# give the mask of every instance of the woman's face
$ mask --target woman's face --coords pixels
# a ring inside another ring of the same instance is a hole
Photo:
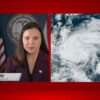
[[[25,50],[26,51],[28,52],[26,53],[32,54],[37,53],[35,52],[39,51],[42,39],[41,38],[41,33],[40,32],[37,28],[34,28],[26,30],[23,34],[22,43],[23,41],[23,46]]]

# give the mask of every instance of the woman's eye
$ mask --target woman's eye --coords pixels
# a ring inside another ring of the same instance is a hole
[[[37,37],[33,38],[36,40],[39,38]]]
[[[26,40],[29,40],[29,37],[25,37]]]

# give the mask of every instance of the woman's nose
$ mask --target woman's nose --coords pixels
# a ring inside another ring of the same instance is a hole
[[[33,38],[32,40],[31,38],[29,41],[30,44],[33,44],[34,42]]]

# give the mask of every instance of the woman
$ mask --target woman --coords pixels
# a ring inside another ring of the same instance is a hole
[[[33,22],[30,22],[26,24],[23,28],[21,34],[20,40],[17,47],[15,54],[7,60],[7,64],[6,64],[7,66],[5,68],[5,72],[16,73],[22,73],[20,81],[33,81],[37,82],[41,81],[42,82],[49,81],[49,77],[48,64],[48,50],[46,46],[45,40],[44,39],[43,34],[38,24]]]

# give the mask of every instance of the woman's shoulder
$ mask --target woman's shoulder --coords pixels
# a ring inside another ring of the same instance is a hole
[[[39,55],[42,60],[47,60],[49,55],[48,53],[41,50],[40,53],[40,55]]]
[[[13,64],[12,57],[8,57],[10,58],[7,58],[7,60],[4,67],[5,67],[5,72],[11,72],[15,70],[15,68]]]
[[[12,64],[12,58],[10,57],[8,57],[6,63],[6,65],[8,65]]]

